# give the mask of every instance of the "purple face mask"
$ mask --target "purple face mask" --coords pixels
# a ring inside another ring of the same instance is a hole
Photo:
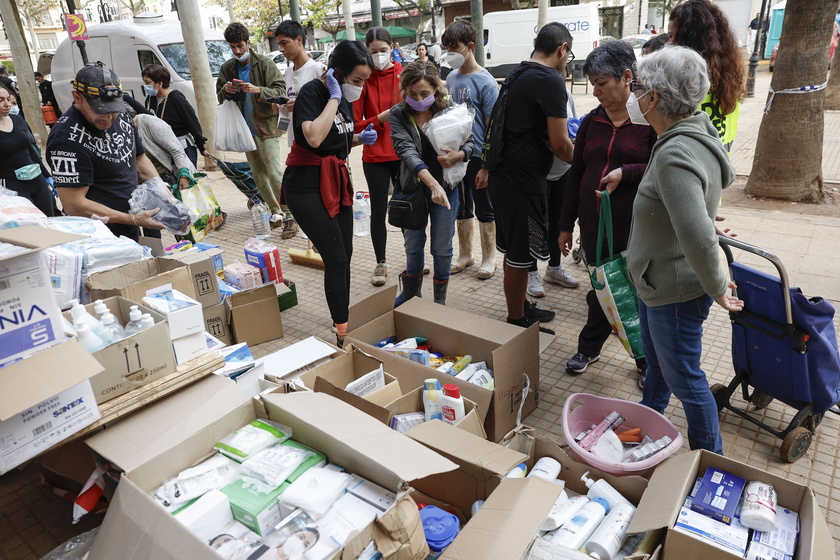
[[[435,100],[435,95],[431,94],[425,98],[420,101],[417,101],[410,97],[406,97],[405,101],[412,109],[419,112],[424,111],[428,109],[434,104]]]

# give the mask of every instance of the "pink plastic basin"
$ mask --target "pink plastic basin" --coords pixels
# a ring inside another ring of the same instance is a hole
[[[682,446],[683,438],[678,429],[664,416],[644,405],[623,400],[596,396],[584,393],[577,393],[568,397],[563,408],[562,418],[563,434],[565,439],[577,460],[598,468],[605,472],[619,476],[635,475],[649,477],[657,465]],[[580,447],[574,439],[576,435],[598,424],[612,411],[616,411],[626,419],[616,431],[617,435],[630,428],[640,427],[643,433],[655,441],[664,436],[669,436],[673,442],[647,459],[638,462],[624,463],[611,462],[598,457]]]

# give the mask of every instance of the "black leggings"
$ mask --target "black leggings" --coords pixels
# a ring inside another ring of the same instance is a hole
[[[377,263],[386,260],[387,233],[386,226],[387,207],[390,184],[399,185],[400,160],[384,162],[363,162],[363,169],[370,195],[371,212],[370,227],[371,239]]]
[[[568,171],[560,179],[547,181],[548,199],[547,209],[548,215],[548,244],[550,257],[548,263],[549,266],[555,267],[561,264],[562,253],[560,249],[558,240],[560,231],[559,224],[565,194]],[[537,271],[537,264],[535,260],[529,270],[531,271]]]
[[[350,274],[350,262],[352,254],[353,228],[352,206],[342,206],[338,214],[331,219],[324,206],[319,189],[319,174],[320,168],[312,167],[297,168],[289,167],[284,175],[284,186],[285,200],[300,227],[320,253],[325,266],[324,286],[327,303],[333,320],[336,324],[347,323],[349,308]]]

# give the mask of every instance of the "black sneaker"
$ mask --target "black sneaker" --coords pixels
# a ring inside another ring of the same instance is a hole
[[[538,308],[536,303],[526,300],[524,304],[524,315],[529,319],[543,323],[552,321],[555,317],[555,312],[548,310]]]
[[[576,353],[573,357],[568,360],[566,366],[566,371],[576,375],[581,374],[585,372],[589,364],[599,361],[600,355],[593,357],[588,357],[581,353]]]
[[[507,319],[507,323],[522,327],[526,329],[538,321],[525,316],[517,320]],[[557,334],[552,330],[543,327],[539,327],[539,331],[551,335]]]

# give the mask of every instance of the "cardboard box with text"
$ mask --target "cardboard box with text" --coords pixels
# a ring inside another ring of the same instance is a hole
[[[121,266],[113,269],[93,274],[86,279],[85,283],[90,296],[90,301],[116,296],[120,296],[138,302],[151,290],[167,285],[194,299],[195,290],[189,267],[185,264],[177,261],[161,257],[139,261]]]

